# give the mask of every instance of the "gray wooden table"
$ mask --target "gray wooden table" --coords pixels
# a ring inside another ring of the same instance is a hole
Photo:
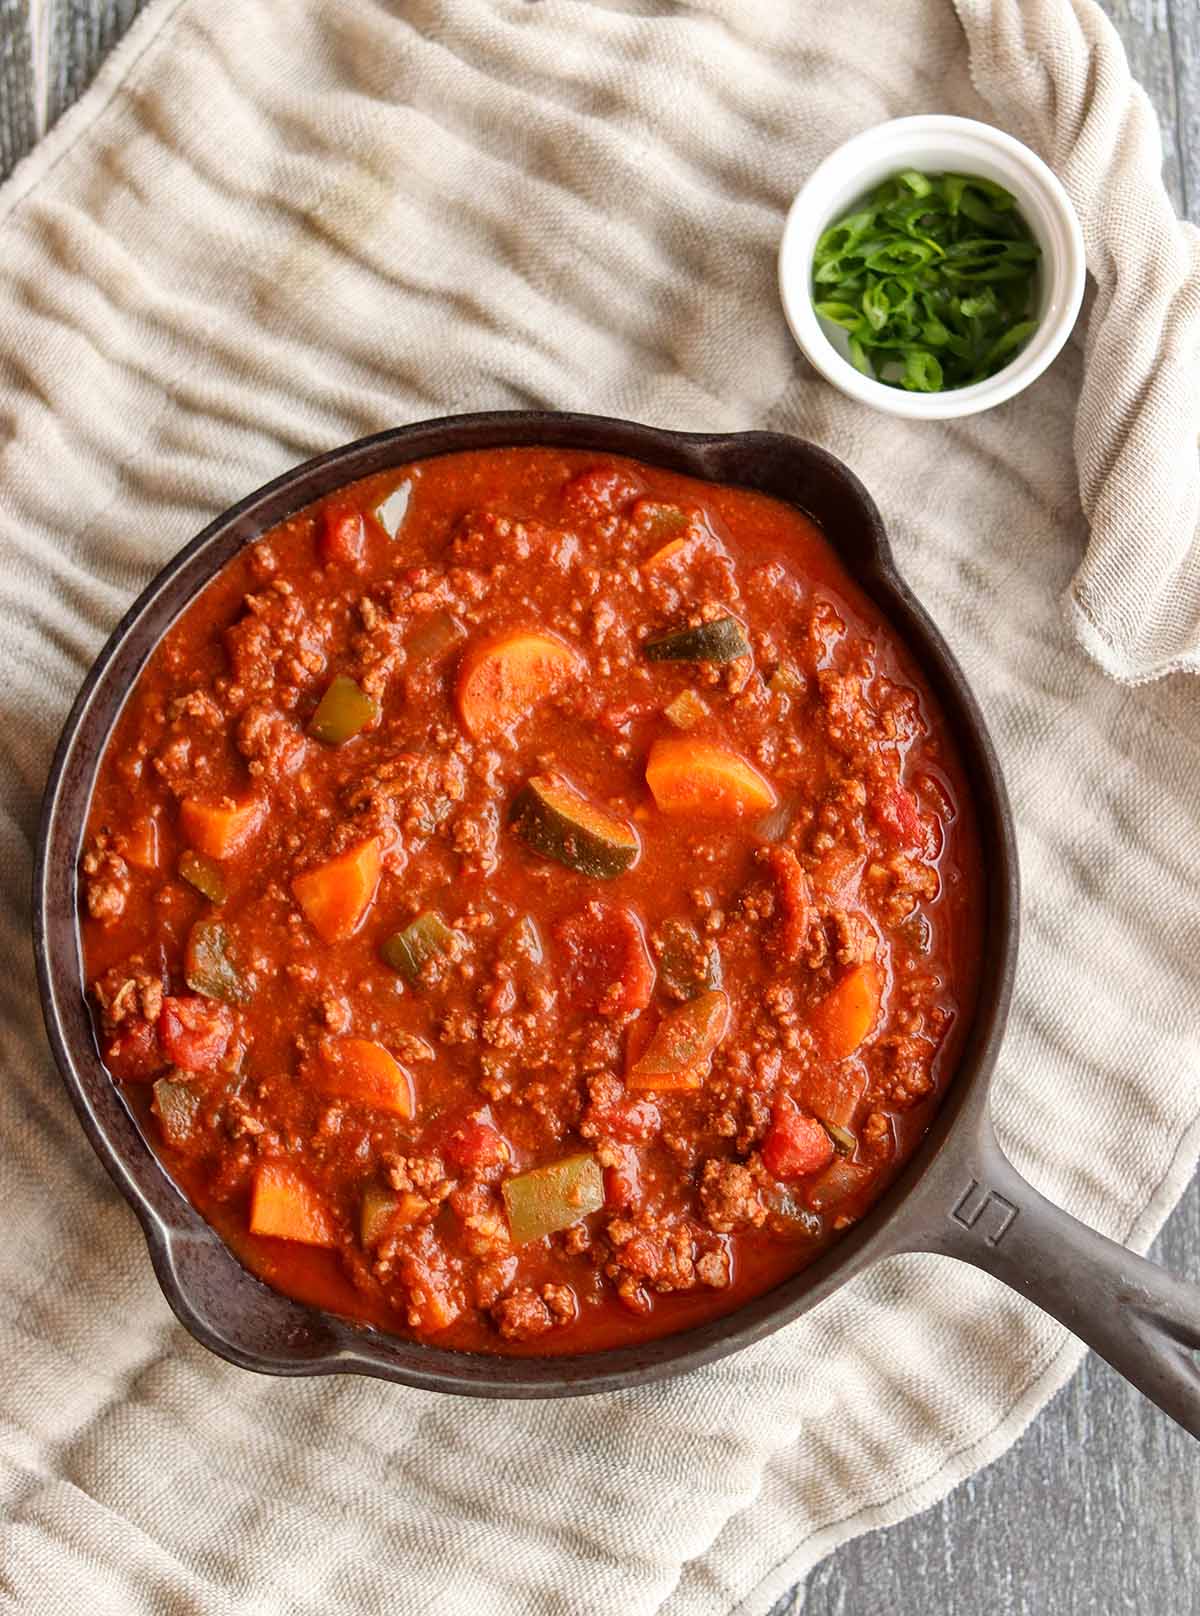
[[[772,1616],[1115,1616],[1185,1616],[1200,1610],[1200,1473],[1195,1446],[1098,1359],[1090,1355],[1078,1377],[1048,1406],[1010,1453],[921,1516],[846,1544],[779,1604]],[[127,28],[144,0],[0,0],[0,177],[84,90],[105,54]],[[1162,125],[1166,182],[1177,204],[1190,217],[1200,217],[1200,0],[1101,0],[1124,39],[1136,73],[1152,97]],[[1154,1248],[1154,1257],[1181,1273],[1200,1278],[1200,1186],[1194,1182]]]

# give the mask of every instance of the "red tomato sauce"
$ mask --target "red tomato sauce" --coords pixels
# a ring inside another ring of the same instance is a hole
[[[862,1215],[920,1139],[945,1088],[975,1002],[982,906],[979,850],[967,783],[938,709],[911,657],[810,520],[782,502],[618,459],[554,450],[516,449],[445,456],[354,484],[289,520],[237,555],[166,634],[132,691],[101,762],[81,867],[81,933],[100,1052],[168,1172],[251,1270],[285,1293],[383,1329],[470,1351],[552,1353],[593,1350],[682,1329],[726,1312],[804,1267]]]

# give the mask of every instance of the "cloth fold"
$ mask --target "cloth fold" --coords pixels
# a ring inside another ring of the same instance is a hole
[[[760,1616],[786,1584],[844,1537],[925,1506],[1008,1444],[1081,1356],[1077,1342],[982,1275],[919,1256],[883,1263],[771,1340],[682,1381],[558,1404],[482,1405],[364,1381],[263,1381],[211,1358],[176,1326],[156,1288],[135,1221],[89,1151],[45,1051],[33,987],[26,894],[38,799],[57,730],[89,661],[137,588],[215,512],[297,460],[385,425],[448,411],[529,404],[595,410],[693,430],[769,427],[813,438],[846,459],[879,497],[902,570],[943,627],[986,708],[1016,807],[1027,897],[1022,965],[995,1098],[1002,1141],[1039,1187],[1095,1226],[1144,1247],[1185,1183],[1200,1147],[1200,1079],[1192,1033],[1200,1007],[1200,829],[1195,811],[1200,732],[1191,682],[1177,674],[1136,690],[1107,679],[1081,649],[1059,606],[1087,548],[1074,598],[1126,678],[1188,660],[1186,611],[1180,642],[1139,662],[1188,572],[1183,472],[1163,459],[1182,438],[1183,384],[1161,363],[1196,291],[1156,178],[1135,168],[1153,240],[1120,229],[1089,116],[1127,133],[1130,161],[1150,138],[1139,98],[1093,4],[846,0],[832,29],[822,7],[543,1],[156,0],[80,103],[0,192],[0,745],[4,753],[0,1005],[0,1600],[15,1610],[297,1612],[488,1609],[497,1616],[622,1612],[622,1616]],[[998,120],[1033,139],[1073,186],[1100,284],[1085,357],[1074,345],[1028,393],[991,414],[941,426],[870,415],[817,381],[791,345],[774,292],[774,256],[787,202],[824,152],[870,122],[931,108]],[[1146,537],[1175,498],[1174,572]],[[1074,431],[1093,528],[1090,547],[1071,462]]]
[[[1068,615],[1085,648],[1114,678],[1137,683],[1176,669],[1200,670],[1200,229],[1177,220],[1160,180],[1162,151],[1155,115],[1144,92],[1131,81],[1123,47],[1110,22],[1090,0],[955,0],[970,46],[972,78],[995,120],[1036,148],[1061,178],[1082,221],[1087,262],[1096,289],[1087,320],[1085,363],[1074,438],[1081,501],[1091,529],[1087,548],[1067,595]]]

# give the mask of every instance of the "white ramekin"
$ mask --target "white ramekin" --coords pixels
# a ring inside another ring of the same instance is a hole
[[[817,371],[846,394],[883,411],[911,418],[947,419],[979,412],[1009,399],[1034,381],[1055,358],[1071,333],[1083,297],[1085,274],[1083,241],[1078,219],[1060,182],[1040,158],[1016,139],[982,122],[944,115],[921,115],[892,120],[864,131],[838,148],[820,164],[797,195],[787,217],[779,252],[779,284],[786,318],[796,340]],[[910,392],[862,375],[846,358],[845,335],[814,313],[810,271],[816,242],[827,227],[883,179],[904,168],[978,175],[1008,188],[1041,247],[1037,330],[1016,357],[995,375],[971,386],[930,394]]]

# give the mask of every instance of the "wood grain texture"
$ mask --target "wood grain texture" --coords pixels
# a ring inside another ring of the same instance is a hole
[[[33,0],[44,7],[46,14],[46,127],[50,126],[87,88],[105,56],[123,35],[147,0]]]
[[[1189,36],[1194,46],[1200,35],[1200,11],[1195,0],[1100,0],[1123,40],[1133,73],[1149,94],[1159,119],[1164,155],[1163,176],[1176,207],[1187,215],[1190,202],[1200,199],[1189,195],[1188,168],[1200,160],[1200,146],[1194,126],[1188,140],[1179,85],[1179,56]]]
[[[37,137],[32,49],[26,0],[0,0],[0,176],[7,174],[15,164],[31,147]]]
[[[776,1606],[774,1616],[1152,1616],[1185,1616],[1200,1609],[1200,1473],[1194,1445],[1105,1365],[1093,1356],[1006,1455],[921,1516],[846,1544]],[[0,0],[0,176],[7,173],[34,141],[86,88],[107,51],[120,37],[146,0],[37,0],[37,26],[30,29],[30,0]],[[1165,180],[1176,205],[1193,219],[1200,215],[1200,3],[1196,0],[1102,0],[1160,117]],[[1181,1274],[1200,1278],[1200,1185],[1193,1183],[1154,1248],[1153,1256]],[[35,44],[42,54],[41,71],[34,73]]]
[[[775,1608],[776,1616],[1041,1616],[1191,1616],[1200,1606],[1200,1474],[1194,1442],[1091,1353],[1080,1371],[1001,1459],[957,1488],[943,1503],[919,1516],[845,1544]],[[1152,1256],[1178,1273],[1200,1278],[1200,1184],[1193,1183],[1152,1250]]]

